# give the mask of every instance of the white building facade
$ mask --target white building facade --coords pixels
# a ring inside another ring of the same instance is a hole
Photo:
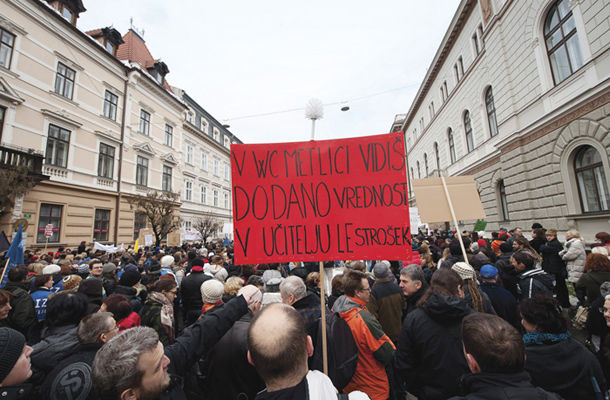
[[[609,230],[610,214],[609,178],[610,174],[610,6],[599,0],[536,0],[525,2],[506,0],[462,0],[413,103],[407,114],[397,115],[391,130],[405,132],[410,179],[416,179],[441,174],[446,176],[473,175],[487,216],[488,230],[518,226],[528,230],[533,222],[562,231],[574,228],[579,230],[587,241],[591,241],[596,232]],[[467,221],[464,227],[469,230],[473,224]]]

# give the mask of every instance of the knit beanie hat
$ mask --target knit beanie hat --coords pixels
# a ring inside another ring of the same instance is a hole
[[[214,304],[221,300],[222,296],[224,292],[224,285],[219,281],[215,279],[209,279],[204,282],[200,287],[203,303],[207,303]]]
[[[161,262],[161,266],[164,267],[168,267],[174,263],[175,261],[174,257],[170,255],[165,255],[167,256],[162,257]]]
[[[129,269],[130,270],[125,270],[121,276],[118,282],[118,285],[129,287],[131,287],[135,285],[139,282],[141,281],[142,276],[137,270]]]
[[[451,268],[460,275],[460,276],[464,281],[469,280],[474,280],[476,283],[476,275],[474,269],[469,265],[463,262],[456,262]]]
[[[499,248],[502,253],[509,253],[513,251],[513,248],[511,244],[507,242],[500,244]]]
[[[65,276],[62,280],[63,289],[64,291],[77,289],[83,279],[80,276],[76,275],[67,275],[69,276]]]
[[[376,263],[373,269],[373,273],[376,279],[380,279],[387,278],[389,268],[388,267],[384,262],[380,262]]]
[[[117,268],[117,266],[113,263],[107,262],[109,263],[104,264],[102,269],[102,273],[110,273],[116,270]]]
[[[89,271],[89,267],[87,263],[82,263],[84,264],[79,265],[77,269],[77,272],[80,274],[87,274]]]
[[[1,327],[0,330],[0,383],[3,382],[10,373],[20,357],[24,349],[25,342],[25,337],[19,332],[11,328]]]
[[[132,270],[137,272],[138,271],[138,267],[134,264],[133,263],[129,263],[124,267],[124,271]]]
[[[273,293],[280,292],[280,288],[279,290],[280,285],[283,280],[283,278],[276,278],[278,277],[270,279],[268,282],[265,283],[265,290],[264,288],[265,293]]]

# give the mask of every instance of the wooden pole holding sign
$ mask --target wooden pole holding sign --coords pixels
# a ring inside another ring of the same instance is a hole
[[[5,265],[3,269],[2,274],[0,278],[0,284],[3,281],[7,268],[10,262],[10,258],[9,257],[6,261]]]
[[[322,335],[322,342],[323,350],[322,348],[323,360],[323,374],[328,375],[327,349],[327,339],[326,324],[325,299],[324,276],[324,265],[322,261],[319,262],[320,276],[321,310],[321,323],[323,324]]]
[[[455,213],[449,192],[447,186],[445,179],[442,175],[441,177],[443,187],[445,194],[449,207],[453,221],[456,227],[456,231],[458,239],[462,252],[464,260],[466,264],[470,265],[468,261],[467,255],[464,244],[462,239],[461,234],[458,223],[456,218]]]

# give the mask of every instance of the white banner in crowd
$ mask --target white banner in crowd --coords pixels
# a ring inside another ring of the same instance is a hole
[[[184,234],[184,241],[189,242],[197,241],[201,241],[202,240],[202,236],[200,232],[198,231],[192,231],[186,230]]]
[[[123,250],[124,243],[119,246],[117,247],[110,245],[105,246],[97,242],[94,242],[94,249],[97,250],[101,250],[110,253],[115,253]]]

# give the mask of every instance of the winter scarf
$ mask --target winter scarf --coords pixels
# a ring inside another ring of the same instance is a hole
[[[162,307],[160,315],[161,322],[167,333],[170,339],[170,342],[173,342],[175,338],[175,334],[173,324],[173,304],[168,297],[163,294],[159,292],[151,292],[148,297],[152,300],[162,304]]]
[[[554,343],[563,341],[568,339],[571,335],[569,331],[564,332],[559,334],[538,332],[539,331],[532,331],[534,332],[527,333],[523,336],[523,340],[525,345],[532,344],[542,345],[546,343]]]

